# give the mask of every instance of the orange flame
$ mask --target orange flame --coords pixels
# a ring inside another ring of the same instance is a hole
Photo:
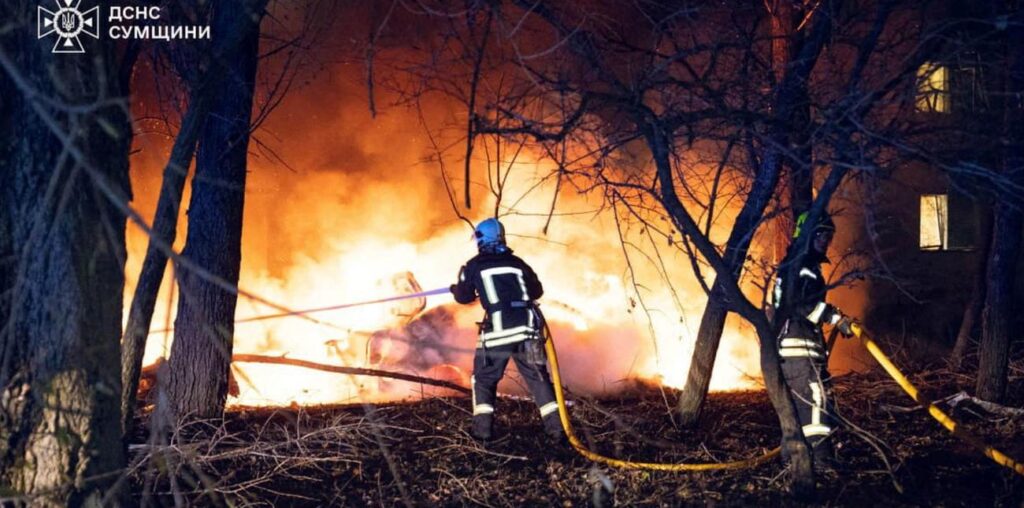
[[[271,119],[268,128],[279,133],[285,157],[297,173],[252,156],[246,194],[241,287],[297,310],[412,292],[394,281],[408,271],[423,288],[445,287],[454,281],[459,268],[476,251],[467,226],[455,218],[435,166],[421,162],[430,149],[413,112],[395,110],[370,120],[363,106],[321,86],[290,100]],[[548,182],[527,193],[550,168],[519,157],[502,204],[516,203],[516,212],[503,216],[512,249],[535,268],[547,290],[541,304],[553,328],[564,370],[563,377],[574,391],[597,393],[614,391],[622,380],[640,378],[682,388],[705,298],[681,252],[666,261],[678,298],[672,296],[655,267],[634,260],[632,277],[627,273],[618,232],[609,211],[556,215],[546,235],[541,232],[554,188]],[[427,297],[424,311],[411,317],[408,302],[316,313],[330,327],[295,318],[242,323],[235,328],[234,352],[280,355],[323,363],[399,370],[464,382],[470,369],[480,307],[456,305],[448,295]],[[235,364],[241,393],[228,404],[277,405],[387,400],[421,395],[420,388],[404,382],[354,377],[279,365]],[[724,334],[711,389],[732,389],[756,386],[759,381],[757,346],[752,334],[730,321]],[[133,180],[138,208],[153,213],[167,141],[141,137],[136,140],[143,151],[133,158]],[[139,230],[130,229],[126,308],[145,252],[146,238]],[[600,208],[594,197],[569,195],[559,199],[559,212],[591,212]],[[154,315],[154,330],[173,320],[168,274]],[[168,353],[170,334],[152,334],[146,349],[146,364]],[[236,315],[239,320],[276,311],[240,298]],[[474,206],[477,220],[494,208],[494,199]],[[638,291],[649,313],[636,306]],[[501,389],[517,392],[514,382]]]

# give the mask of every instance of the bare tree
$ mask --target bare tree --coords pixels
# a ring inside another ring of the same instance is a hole
[[[153,314],[168,258],[165,248],[174,244],[177,231],[180,203],[198,137],[205,122],[214,80],[222,73],[219,67],[227,47],[237,42],[218,37],[212,45],[213,58],[204,58],[207,52],[191,45],[181,45],[173,50],[184,53],[180,61],[193,65],[203,60],[206,64],[178,70],[184,81],[193,80],[192,89],[182,121],[163,174],[163,181],[152,226],[152,234],[155,238],[150,240],[132,300],[122,343],[122,427],[126,436],[130,436],[143,357]],[[206,69],[213,64],[215,69]]]
[[[240,0],[214,4],[211,30],[214,37],[237,38],[240,42],[222,53],[224,76],[212,87],[209,114],[200,138],[189,218],[189,229],[183,256],[232,285],[237,285],[240,271],[242,219],[250,126],[258,55],[259,27],[267,0]],[[166,384],[160,388],[168,394],[166,401],[171,407],[160,408],[176,418],[220,417],[226,397],[232,346],[234,314],[237,296],[195,272],[186,271],[178,275],[181,290]]]
[[[764,175],[771,175],[762,186],[766,193],[748,201],[734,225],[725,249],[728,265],[734,278],[739,278],[745,264],[751,241],[776,187],[775,182],[784,168],[788,169],[788,181],[790,208],[794,215],[807,210],[811,200],[812,167],[809,138],[810,108],[809,91],[810,73],[819,55],[803,52],[805,45],[820,49],[827,34],[817,34],[821,41],[807,40],[809,34],[805,22],[814,13],[810,8],[806,11],[798,5],[787,1],[766,2],[772,44],[771,65],[777,86],[785,82],[788,88],[785,94],[780,91],[771,110],[777,115],[772,121],[782,126],[771,149],[779,151],[792,150],[791,156],[766,159],[769,165],[763,169]],[[681,424],[691,425],[697,422],[709,388],[719,344],[729,309],[720,282],[716,282],[712,289],[699,326],[687,380],[678,403]],[[793,75],[794,69],[801,74]]]
[[[983,317],[983,333],[979,355],[979,368],[976,389],[977,397],[999,403],[1004,398],[1008,377],[1008,357],[1011,338],[1011,321],[1016,269],[1021,253],[1021,238],[1024,227],[1024,213],[1019,195],[1003,190],[995,206],[991,249],[987,268],[988,280]],[[1006,23],[1005,47],[1006,75],[1001,140],[1000,159],[1003,175],[1018,186],[1024,185],[1024,135],[1021,128],[1024,123],[1024,106],[1020,103],[1024,92],[1024,17],[1019,8],[1013,9],[993,9],[999,16],[995,17],[996,23]]]
[[[127,78],[137,50],[104,40],[89,41],[86,54],[52,54],[54,39],[36,40],[36,2],[5,2],[0,11],[8,26],[0,32],[0,134],[0,177],[4,182],[0,199],[0,388],[0,483],[17,493],[26,504],[45,506],[118,505],[122,499],[114,481],[126,464],[119,423],[120,378],[118,364],[125,253],[125,217],[110,197],[128,201],[128,152],[132,135],[127,99]]]
[[[123,341],[122,374],[124,387],[122,397],[123,423],[126,435],[130,435],[142,362],[155,304],[178,225],[178,210],[195,147],[206,122],[207,112],[218,84],[227,72],[226,62],[238,53],[238,46],[248,34],[237,30],[229,33],[219,32],[208,45],[197,41],[171,45],[165,50],[159,45],[151,52],[154,68],[172,67],[175,75],[168,81],[181,83],[185,91],[171,91],[172,95],[187,95],[187,101],[182,97],[161,98],[163,102],[186,103],[164,175],[146,256],[139,276]],[[297,78],[318,65],[315,45],[332,23],[335,15],[324,10],[333,2],[313,0],[294,4],[279,5],[279,15],[286,17],[294,11],[298,13],[298,28],[285,23],[260,33],[264,51],[258,56],[264,71],[258,74],[254,109],[250,122],[250,129],[259,153],[282,163],[274,151],[259,141],[258,134],[261,124],[291,90]],[[211,11],[209,4],[181,0],[168,5],[172,15],[192,23],[209,22]],[[168,77],[157,74],[151,79],[158,80]]]

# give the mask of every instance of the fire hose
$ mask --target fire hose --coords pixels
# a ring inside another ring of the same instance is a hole
[[[548,339],[545,344],[551,368],[552,377],[560,419],[568,440],[575,450],[587,459],[623,469],[637,469],[667,471],[690,471],[733,470],[754,467],[764,463],[776,456],[780,451],[778,447],[760,456],[745,460],[717,463],[652,463],[628,461],[604,456],[596,453],[585,447],[575,434],[571,424],[565,402],[556,352],[549,327],[545,324]],[[862,339],[866,348],[885,370],[913,400],[928,408],[928,413],[954,435],[979,450],[985,455],[997,463],[1012,470],[1018,474],[1024,475],[1024,465],[985,443],[959,426],[957,422],[930,401],[921,395],[917,389],[880,349],[878,345],[867,336],[860,325],[854,323],[852,327],[855,336]],[[834,342],[834,334],[829,346]]]
[[[550,364],[552,377],[559,415],[565,433],[571,445],[578,453],[587,459],[623,469],[634,469],[668,471],[693,471],[734,470],[754,467],[767,462],[779,454],[780,448],[776,448],[760,456],[744,460],[716,463],[659,463],[637,462],[617,459],[598,454],[586,448],[576,435],[571,424],[565,402],[557,356],[550,329],[545,322],[546,333],[548,338],[545,342],[545,347]]]
[[[917,389],[903,374],[881,350],[877,344],[866,335],[860,325],[853,323],[852,330],[856,336],[862,340],[867,350],[886,371],[914,401],[923,406],[927,407],[928,413],[952,434],[972,446],[997,463],[1012,470],[1018,474],[1024,475],[1024,465],[985,443],[980,439],[959,426],[957,422],[939,408],[931,401],[921,395]]]

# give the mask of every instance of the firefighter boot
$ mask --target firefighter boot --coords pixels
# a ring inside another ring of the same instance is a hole
[[[544,417],[543,422],[544,430],[548,437],[553,441],[564,441],[566,437],[562,426],[558,412],[554,412]]]
[[[813,445],[813,463],[815,472],[824,475],[832,475],[836,474],[837,463],[831,441],[827,438],[818,442]]]
[[[561,425],[558,412],[544,416],[543,420],[548,452],[552,459],[564,461],[568,460],[574,455],[573,450]]]
[[[472,419],[471,435],[475,439],[483,442],[490,441],[493,437],[493,418],[491,414],[483,414],[479,415],[474,415]]]

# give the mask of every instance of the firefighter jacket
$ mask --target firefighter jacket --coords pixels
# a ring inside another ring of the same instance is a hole
[[[543,287],[533,269],[509,250],[499,253],[481,253],[471,259],[461,268],[457,283],[452,288],[455,300],[460,303],[469,303],[478,297],[486,313],[481,328],[479,347],[488,347],[514,343],[536,337],[540,323],[532,302],[543,295]]]
[[[796,278],[793,284],[789,285],[782,274],[776,278],[772,298],[776,311],[776,323],[780,323],[779,342],[779,353],[782,358],[798,357],[824,361],[827,355],[821,329],[821,324],[828,323],[834,325],[842,318],[842,314],[833,306],[825,302],[827,287],[820,266],[828,260],[819,254],[809,253],[804,258],[802,266],[792,272]],[[783,294],[789,288],[793,294]],[[785,270],[780,269],[781,273],[786,274]],[[787,265],[784,259],[782,266]]]

